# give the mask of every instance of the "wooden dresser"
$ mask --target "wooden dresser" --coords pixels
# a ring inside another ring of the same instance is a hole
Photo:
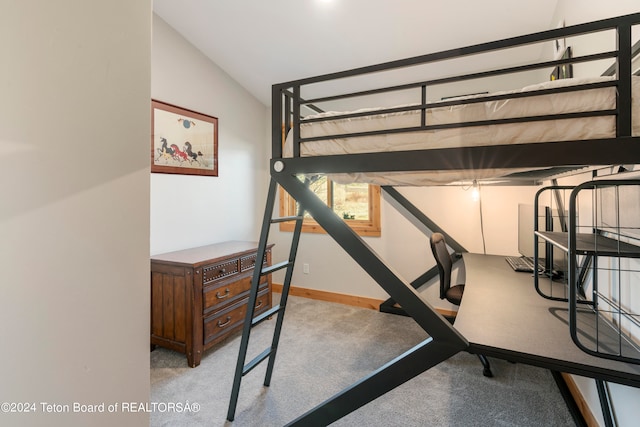
[[[241,330],[246,314],[249,291],[257,256],[257,242],[230,241],[222,243],[151,256],[151,347],[162,346],[186,354],[188,365],[194,367],[199,365],[204,352],[236,331]],[[262,278],[255,311],[256,315],[270,308],[272,303],[271,288],[271,275]],[[271,244],[262,265],[271,265]]]

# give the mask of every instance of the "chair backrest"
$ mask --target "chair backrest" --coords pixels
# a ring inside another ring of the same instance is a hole
[[[444,236],[440,233],[432,233],[430,240],[430,245],[439,270],[440,282],[440,298],[444,300],[447,291],[451,285],[451,275],[453,262],[450,254],[447,248]]]

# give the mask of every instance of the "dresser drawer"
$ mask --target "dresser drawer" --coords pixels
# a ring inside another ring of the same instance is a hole
[[[243,272],[252,269],[256,266],[257,254],[253,254],[248,256],[240,258],[240,271]],[[267,263],[267,259],[268,253],[266,253],[264,257],[262,265],[266,265]]]
[[[257,254],[256,254],[251,255],[246,257],[242,257],[240,260],[240,270],[243,271],[249,270],[254,268],[256,264]]]
[[[248,299],[242,299],[242,300],[219,312],[209,316],[204,319],[204,345],[212,344],[222,339],[233,330],[242,326],[246,316],[247,305]],[[269,289],[266,288],[258,294],[255,307],[254,316],[266,310],[270,305],[269,296],[270,298]]]
[[[209,288],[204,290],[203,305],[203,313],[206,314],[211,312],[240,298],[245,297],[251,286],[252,275],[247,275],[239,280]],[[260,287],[268,286],[268,282],[266,276],[261,277]]]
[[[202,275],[203,285],[205,285],[215,281],[238,273],[238,259],[233,259],[217,264],[206,266],[202,268]]]
[[[151,288],[150,337],[151,347],[160,346],[184,353],[189,367],[198,366],[205,351],[211,349],[229,335],[241,330],[244,322],[254,269],[260,267],[256,265],[258,246],[257,242],[229,241],[202,246],[156,255],[151,258]],[[271,308],[271,275],[261,276],[255,314],[261,313]],[[274,245],[268,245],[262,262],[264,266],[271,264],[271,249]]]

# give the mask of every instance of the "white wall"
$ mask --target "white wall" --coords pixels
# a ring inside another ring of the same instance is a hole
[[[3,201],[0,208],[0,269],[3,275],[0,290],[0,326],[3,346],[0,355],[0,402],[33,402],[35,414],[0,414],[1,424],[27,426],[79,426],[148,425],[148,414],[115,412],[96,415],[77,413],[45,413],[41,401],[63,405],[111,403],[126,401],[144,402],[149,400],[149,159],[149,127],[151,6],[149,1],[33,0],[5,0],[0,15],[0,49],[3,57],[0,69],[0,180],[3,184]]]
[[[181,36],[157,15],[153,15],[152,76],[151,96],[155,99],[217,117],[219,121],[219,177],[209,177],[151,173],[151,255],[155,254],[229,240],[257,240],[268,183],[267,169],[270,146],[266,139],[266,108],[228,75]]]
[[[593,0],[559,0],[554,19],[554,26],[563,21],[566,26],[640,12],[640,4],[634,0],[618,0],[606,3]],[[566,45],[572,47],[573,56],[579,56],[616,49],[615,31],[597,33],[566,39]],[[604,60],[574,65],[574,72],[575,76],[586,75],[591,76],[600,74],[614,61]],[[640,39],[640,27],[636,26],[632,33],[632,43]]]
[[[484,246],[480,224],[480,202],[472,201],[471,192],[460,187],[397,187],[398,191],[447,232],[469,251],[483,253],[485,245],[487,253],[511,255],[517,255],[517,203],[533,203],[533,196],[539,187],[529,186],[521,187],[491,186],[481,187],[482,215],[484,230]],[[386,300],[388,296],[329,236],[322,234],[302,233],[292,284],[299,287]],[[381,208],[382,237],[364,237],[365,241],[384,259],[406,279],[411,281],[435,265],[428,242],[428,237],[401,215],[389,202],[390,198],[383,193]],[[275,243],[274,254],[275,259],[281,260],[286,258],[291,233],[281,233],[276,229],[271,234],[271,241]],[[453,309],[451,305],[439,299],[436,281],[424,288],[423,294],[436,308]],[[303,274],[301,266],[309,263],[309,274]],[[273,280],[278,283],[282,283],[282,275],[277,275]]]
[[[604,3],[597,0],[559,0],[555,12],[555,17],[554,24],[564,18],[566,25],[572,25],[602,19],[636,13],[640,12],[640,6],[636,0],[617,0],[614,2]]]

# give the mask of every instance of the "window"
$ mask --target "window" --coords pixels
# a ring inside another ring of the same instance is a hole
[[[380,236],[381,232],[380,221],[380,186],[359,183],[347,184],[339,184],[332,181],[325,176],[321,176],[310,182],[310,189],[347,223],[356,233],[362,236]],[[297,211],[296,202],[281,188],[280,193],[280,216],[296,215]],[[302,230],[304,232],[323,233],[325,232],[310,215],[306,214]],[[280,231],[293,231],[295,223],[280,223]]]

